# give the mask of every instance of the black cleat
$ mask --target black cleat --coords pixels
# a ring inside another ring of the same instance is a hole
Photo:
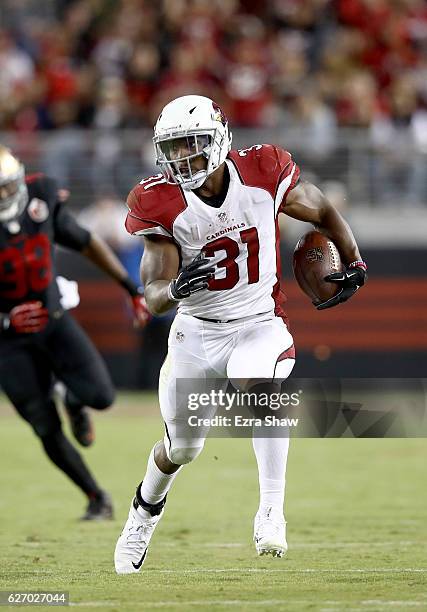
[[[99,495],[90,499],[85,514],[79,519],[83,521],[89,521],[112,520],[114,517],[113,506],[111,496],[103,490]]]
[[[78,409],[71,409],[65,404],[66,411],[69,418],[72,431],[74,437],[81,446],[88,447],[92,445],[95,439],[95,433],[91,417],[90,418],[89,409],[84,406]]]

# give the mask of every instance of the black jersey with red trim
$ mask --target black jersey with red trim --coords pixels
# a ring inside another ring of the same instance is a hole
[[[59,202],[58,191],[55,181],[43,175],[27,176],[28,202],[23,212],[16,219],[0,224],[0,313],[8,313],[16,305],[32,300],[39,300],[51,313],[60,309],[60,296],[56,280],[56,272],[54,250],[56,244],[78,251],[82,250],[90,241],[90,233],[76,222],[68,210],[66,204]]]

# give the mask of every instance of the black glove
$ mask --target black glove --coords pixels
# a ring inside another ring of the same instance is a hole
[[[337,294],[331,298],[319,304],[315,304],[317,309],[320,310],[330,308],[348,300],[365,282],[367,280],[366,265],[362,262],[358,263],[358,265],[350,266],[344,271],[331,274],[324,277],[325,281],[337,283],[341,288]]]
[[[205,289],[208,287],[208,280],[214,276],[215,268],[211,266],[205,268],[210,262],[203,253],[199,253],[190,263],[179,272],[178,277],[170,282],[168,290],[169,298],[174,301],[179,301],[188,297],[192,294]]]

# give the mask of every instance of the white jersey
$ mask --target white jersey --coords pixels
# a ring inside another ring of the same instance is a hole
[[[221,206],[217,208],[205,203],[192,191],[186,191],[175,185],[167,184],[162,175],[157,175],[144,180],[131,191],[128,198],[129,213],[126,222],[126,228],[131,234],[142,235],[158,234],[173,240],[179,248],[183,266],[188,265],[202,250],[215,266],[215,277],[209,281],[208,289],[196,293],[179,303],[179,312],[197,317],[223,321],[236,320],[260,314],[269,313],[284,317],[283,298],[280,293],[280,268],[279,241],[277,217],[289,191],[295,186],[299,176],[299,169],[288,152],[271,145],[255,145],[247,149],[229,152],[226,162],[230,176],[228,192]]]

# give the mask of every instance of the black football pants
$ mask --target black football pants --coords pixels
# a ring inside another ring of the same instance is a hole
[[[45,331],[33,335],[0,337],[0,385],[18,412],[32,427],[36,435],[40,437],[46,452],[52,461],[61,469],[88,495],[95,495],[99,493],[99,487],[85,465],[81,457],[62,432],[60,419],[52,395],[54,377],[64,383],[73,396],[83,404],[101,410],[110,406],[114,400],[114,390],[110,376],[101,357],[90,340],[78,324],[67,312],[60,319],[51,321]]]

